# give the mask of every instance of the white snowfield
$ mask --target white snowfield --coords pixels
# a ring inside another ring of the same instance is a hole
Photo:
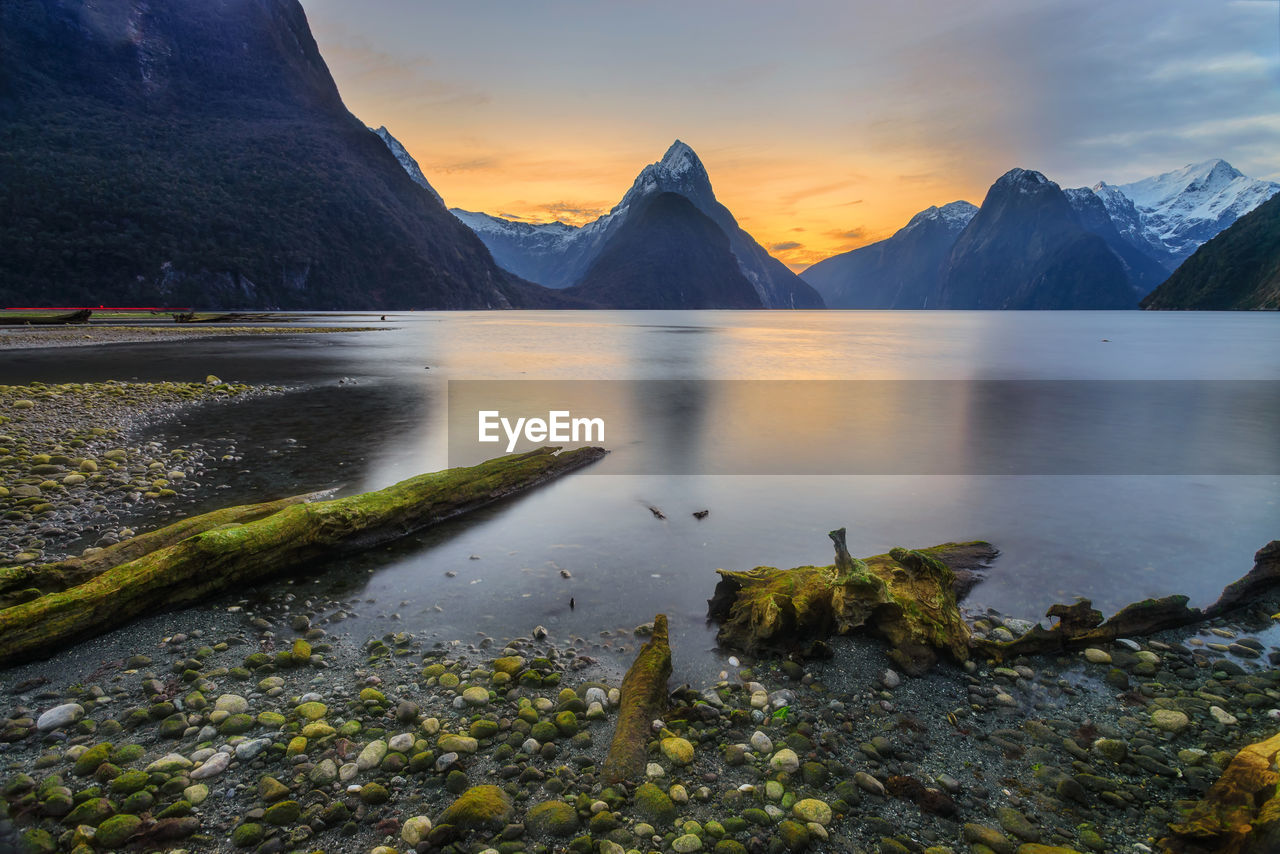
[[[1102,201],[1120,232],[1172,270],[1205,242],[1280,191],[1280,184],[1247,177],[1223,160],[1216,159],[1189,165],[1180,169],[1126,184],[1112,185],[1100,182],[1092,188]]]

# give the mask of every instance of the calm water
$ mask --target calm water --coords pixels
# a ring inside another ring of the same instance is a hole
[[[1194,433],[1201,445],[1220,431],[1239,459],[1259,459],[1259,474],[1073,475],[625,475],[630,460],[692,430],[702,448],[751,431],[722,429],[743,419],[741,404],[712,395],[693,419],[676,407],[633,407],[641,428],[591,475],[576,475],[526,496],[344,566],[332,567],[325,578],[368,600],[349,630],[376,634],[404,628],[468,641],[478,632],[509,638],[542,623],[560,637],[633,627],[663,611],[671,617],[679,672],[689,675],[715,665],[714,628],[705,624],[705,603],[716,583],[715,569],[830,562],[827,530],[845,525],[854,555],[960,539],[988,539],[1004,552],[969,603],[1035,619],[1052,603],[1087,594],[1106,612],[1143,597],[1180,592],[1203,604],[1250,567],[1253,551],[1280,534],[1280,478],[1275,475],[1278,400],[1236,412],[1215,401],[1156,398],[1150,406],[1150,443],[1174,456]],[[392,315],[392,331],[2,354],[4,380],[197,379],[210,372],[234,380],[281,383],[299,389],[285,396],[222,408],[157,429],[181,441],[236,439],[244,459],[219,471],[218,504],[341,484],[348,491],[374,488],[447,464],[446,379],[1280,380],[1280,317],[1273,314],[1138,313],[620,312],[616,313],[467,313]],[[1069,449],[1079,443],[1077,425],[1114,417],[1114,397],[1087,395],[1073,402],[1071,422],[1035,424],[1040,440]],[[804,442],[808,413],[785,418],[783,435],[753,436],[760,448]],[[999,411],[966,423],[1018,435],[1023,423],[1002,424]],[[927,413],[905,411],[883,428],[890,437]],[[705,507],[711,515],[699,523],[690,513]],[[654,519],[649,505],[664,509],[667,521]]]

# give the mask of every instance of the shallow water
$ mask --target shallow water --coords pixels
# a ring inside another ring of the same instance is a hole
[[[681,453],[692,470],[730,434],[750,452],[806,444],[806,417],[785,418],[777,436],[730,430],[761,398],[703,395],[694,413],[683,407],[629,406],[628,441],[590,474],[580,474],[331,570],[326,577],[369,602],[346,629],[371,634],[404,629],[469,640],[478,632],[509,638],[543,624],[561,637],[634,627],[663,611],[671,616],[678,673],[689,676],[719,667],[704,609],[720,568],[829,562],[828,530],[845,525],[854,555],[960,539],[989,539],[1004,552],[969,602],[1033,620],[1051,603],[1086,594],[1106,612],[1139,598],[1180,592],[1203,604],[1251,566],[1252,552],[1279,534],[1279,402],[1265,385],[1249,406],[1199,392],[1155,397],[1137,409],[1149,416],[1141,444],[1168,461],[1217,444],[1229,449],[1230,467],[1217,461],[1157,475],[1099,474],[977,474],[773,475],[608,474],[633,470],[637,455]],[[4,382],[221,377],[297,388],[284,396],[213,408],[155,429],[183,441],[234,439],[243,458],[218,468],[211,505],[339,485],[349,491],[375,488],[447,464],[447,379],[934,380],[1280,380],[1280,318],[1273,314],[1144,313],[716,312],[512,313],[391,314],[387,332],[153,344],[4,354]],[[1027,417],[1024,403],[968,416],[902,407],[880,427],[890,445],[919,418],[955,419],[956,431],[1081,451],[1080,425],[1112,423],[1120,410],[1114,394],[1096,393],[1073,399],[1071,420]],[[618,661],[627,659],[635,640],[614,636]],[[690,513],[706,507],[712,513],[700,523]],[[668,519],[656,520],[647,506],[661,507]]]

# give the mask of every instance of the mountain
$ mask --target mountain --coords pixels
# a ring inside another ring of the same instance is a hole
[[[663,192],[638,199],[623,222],[577,284],[563,291],[566,297],[601,306],[622,309],[658,309],[763,308],[760,297],[752,283],[743,275],[727,234],[686,197],[675,192]]]
[[[944,266],[936,304],[939,308],[968,309],[1114,309],[1136,307],[1137,300],[1122,263],[1103,238],[1085,229],[1060,187],[1038,172],[1014,168],[995,182],[989,190],[980,209],[958,237]]]
[[[606,215],[577,229],[557,222],[549,225],[530,225],[454,208],[455,215],[474,229],[505,269],[550,288],[566,288],[581,281],[596,259],[601,256],[620,229],[645,200],[666,192],[681,194],[725,233],[741,273],[752,285],[765,308],[823,308],[819,294],[773,257],[740,227],[730,211],[717,201],[707,171],[693,149],[677,139],[659,161],[644,167],[620,202]]]
[[[828,307],[843,309],[926,309],[932,296],[935,300],[943,265],[960,233],[977,212],[977,207],[965,201],[957,201],[940,207],[931,207],[914,215],[907,225],[887,239],[826,259],[805,270],[801,277],[820,293]]]
[[[1169,276],[1169,271],[1151,256],[1122,236],[1102,199],[1088,187],[1063,190],[1082,227],[1088,231],[1101,237],[1120,260],[1130,283],[1139,298],[1149,293]]]
[[[498,268],[481,241],[406,173],[386,144],[346,110],[297,0],[151,0],[145,3],[74,0],[8,0],[0,5],[0,246],[0,301],[12,304],[164,304],[176,306],[286,308],[490,308],[550,305],[557,297]]]
[[[405,147],[389,132],[384,125],[376,129],[368,128],[380,137],[414,183],[427,190],[443,206],[443,199],[435,189],[430,185],[416,160],[410,155]]]
[[[576,227],[558,222],[546,224],[530,224],[510,220],[480,212],[472,212],[455,208],[450,211],[475,233],[486,245],[498,265],[522,278],[553,288],[563,288],[573,283],[572,275],[581,276],[581,256],[576,242],[583,231]]]
[[[1275,195],[1201,246],[1158,288],[1143,301],[1142,307],[1149,309],[1220,310],[1237,309],[1280,309],[1280,195]]]
[[[1279,183],[1248,178],[1222,159],[1213,159],[1131,183],[1115,186],[1100,182],[1093,189],[1103,202],[1122,236],[1137,248],[1159,261],[1171,272],[1201,245],[1280,191]]]

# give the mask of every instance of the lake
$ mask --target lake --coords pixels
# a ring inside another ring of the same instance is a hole
[[[521,636],[540,623],[560,637],[629,629],[664,611],[671,618],[677,675],[690,680],[721,666],[704,605],[716,585],[715,569],[831,562],[827,530],[845,526],[854,556],[956,540],[987,539],[1003,553],[967,604],[1035,620],[1052,603],[1086,595],[1105,613],[1138,599],[1178,592],[1203,605],[1251,567],[1253,552],[1280,534],[1280,398],[1280,318],[1268,313],[1018,312],[507,312],[391,314],[384,332],[214,340],[4,353],[4,381],[191,380],[213,373],[228,380],[285,384],[288,394],[211,409],[152,429],[176,440],[234,443],[239,458],[220,467],[205,507],[333,486],[352,491],[376,488],[449,463],[449,380],[733,381],[748,394],[696,392],[697,404],[647,405],[634,384],[611,384],[633,398],[615,408],[625,440],[597,467],[356,560],[327,568],[321,580],[365,601],[345,631],[375,635],[404,628],[447,640]],[[858,425],[856,447],[883,465],[851,464],[830,455],[845,423],[821,399],[830,384],[807,406],[769,393],[766,381],[837,381],[899,399],[870,424]],[[779,473],[734,474],[734,463],[779,453]],[[635,643],[615,635],[613,658],[625,664]],[[1114,439],[1104,464],[1077,464]],[[814,474],[818,448],[834,474]],[[369,324],[369,318],[334,318],[330,323]]]

